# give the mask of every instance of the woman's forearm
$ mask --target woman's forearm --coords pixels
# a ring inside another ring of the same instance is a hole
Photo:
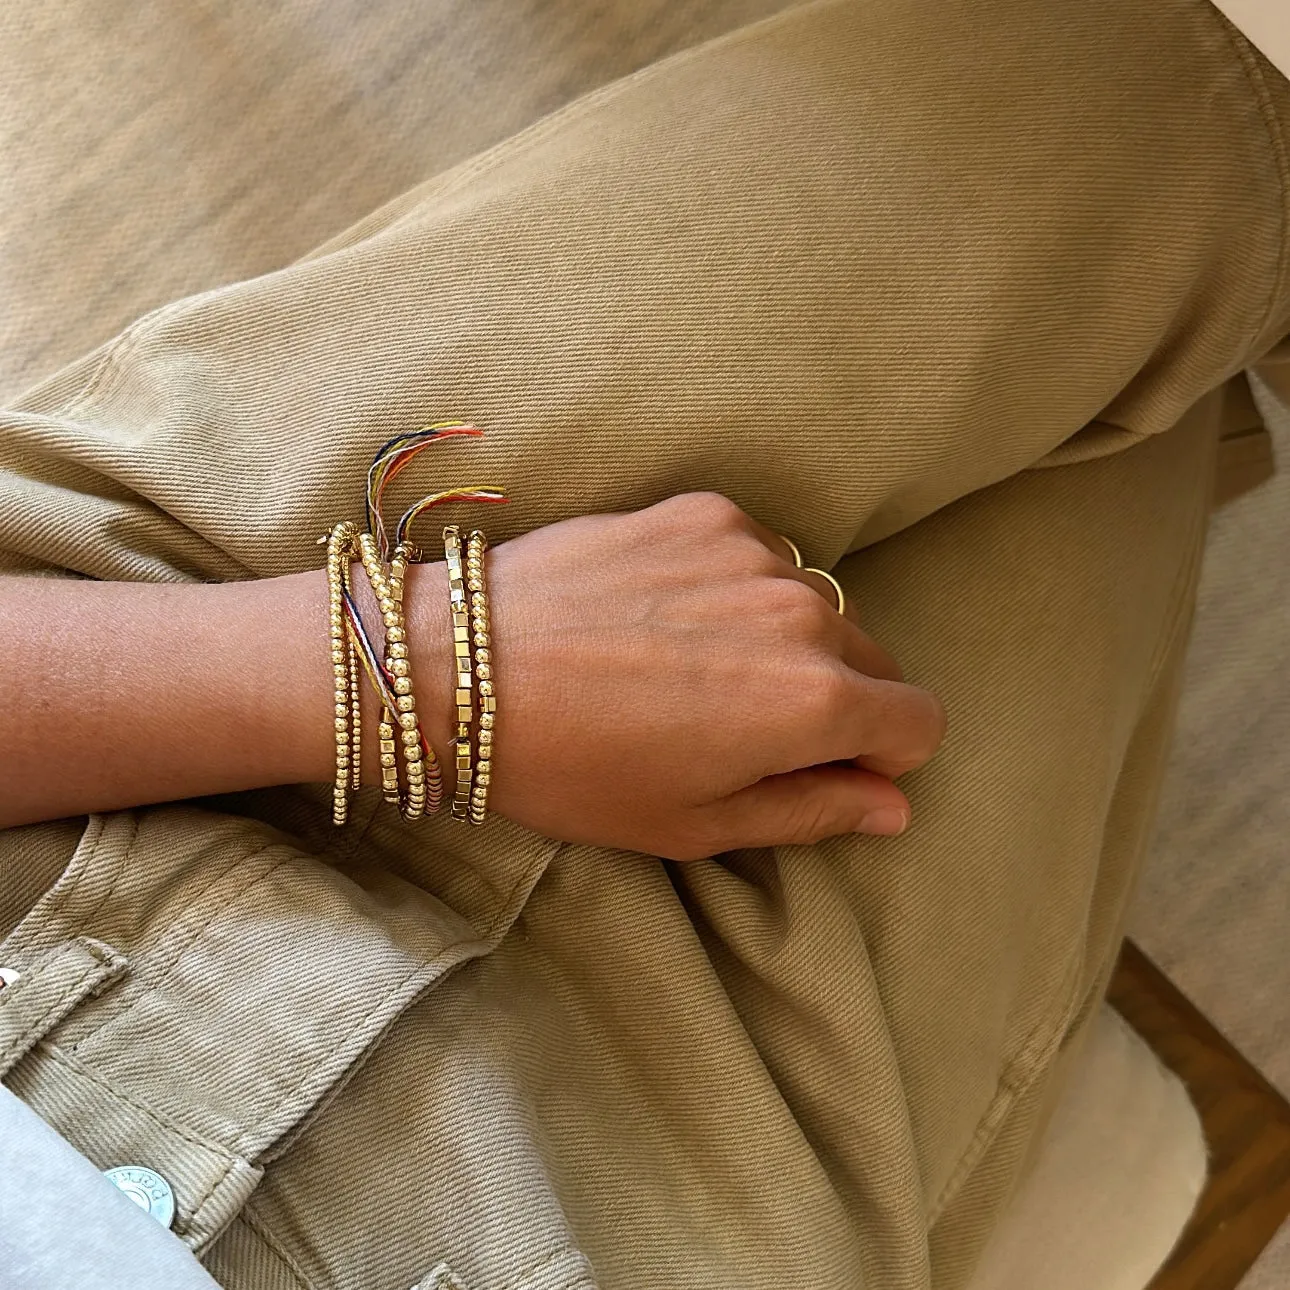
[[[278,784],[331,779],[334,748],[325,574],[317,571],[265,580],[224,584],[158,585],[0,577],[0,740],[6,769],[0,779],[0,827],[71,815]],[[429,737],[443,750],[451,667],[445,654],[443,684],[426,687],[421,703]],[[421,631],[426,657],[418,661],[420,672],[433,672],[435,632]],[[374,740],[368,740],[363,777],[376,782]],[[414,571],[424,584],[436,576],[432,566]],[[375,708],[365,693],[365,716],[375,721]]]
[[[692,493],[634,513],[582,517],[529,532],[489,550],[488,592],[494,636],[490,664],[497,706],[490,742],[490,808],[520,825],[555,838],[687,859],[741,847],[811,841],[840,832],[900,833],[910,821],[911,804],[892,779],[928,760],[943,737],[944,713],[933,695],[903,682],[897,663],[860,628],[856,612],[817,571],[794,566],[788,544],[718,495]],[[176,586],[0,578],[0,739],[8,760],[0,785],[0,826],[334,776],[335,720],[326,577],[321,571],[255,582]],[[414,565],[404,587],[410,662],[423,731],[444,765],[455,728],[453,629],[445,565]],[[363,683],[363,729],[375,735],[378,714],[372,689]],[[365,782],[378,783],[376,738],[363,739]],[[353,584],[375,627],[381,618],[361,570]]]

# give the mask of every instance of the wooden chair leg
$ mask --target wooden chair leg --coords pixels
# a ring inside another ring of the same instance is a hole
[[[1209,1178],[1196,1210],[1170,1259],[1153,1281],[1150,1290],[1234,1290],[1290,1212],[1290,1104],[1131,941],[1125,943],[1109,992],[1109,1001],[1152,1048],[1161,1061],[1183,1080],[1202,1121],[1210,1155]]]

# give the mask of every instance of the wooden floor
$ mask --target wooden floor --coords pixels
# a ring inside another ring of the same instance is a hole
[[[1183,1079],[1202,1120],[1210,1152],[1210,1177],[1195,1214],[1170,1260],[1152,1283],[1151,1290],[1234,1290],[1290,1211],[1290,1104],[1242,1056],[1136,946],[1126,942],[1110,991],[1109,1000],[1166,1064]]]

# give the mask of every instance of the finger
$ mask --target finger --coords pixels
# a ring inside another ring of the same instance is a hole
[[[866,692],[855,720],[860,747],[851,759],[858,766],[893,779],[925,764],[937,753],[945,736],[946,716],[944,707],[935,695],[920,687],[868,678],[860,678]]]
[[[945,733],[945,712],[938,699],[923,688],[863,675],[838,663],[804,681],[803,737],[795,751],[801,765],[846,760],[885,776],[894,777],[924,764],[936,753]]]
[[[903,671],[896,659],[861,628],[846,620],[838,619],[838,650],[840,659],[849,667],[867,676],[894,682],[901,682],[904,678]]]
[[[721,850],[749,847],[814,843],[828,837],[852,833],[895,835],[904,831],[912,817],[907,797],[888,779],[851,766],[822,765],[766,778],[717,802],[706,808]]]

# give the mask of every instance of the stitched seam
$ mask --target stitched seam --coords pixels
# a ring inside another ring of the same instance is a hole
[[[483,942],[464,938],[446,946],[428,962],[421,963],[392,986],[355,1023],[348,1027],[334,1045],[324,1055],[308,1061],[305,1071],[291,1087],[285,1088],[281,1083],[261,1101],[269,1104],[269,1109],[279,1109],[282,1102],[290,1104],[315,1074],[319,1066],[326,1066],[349,1041],[366,1027],[372,1017],[382,1011],[389,1001],[419,976],[425,976],[424,988],[464,959],[454,956],[454,952]],[[234,1150],[245,1151],[253,1138],[263,1130],[262,1111],[257,1120],[240,1134],[233,1145]],[[329,1084],[339,1077],[342,1072],[338,1071]]]
[[[516,1287],[554,1265],[572,1258],[580,1262],[583,1266],[576,1266],[556,1284],[557,1288],[575,1286],[580,1282],[585,1283],[586,1258],[576,1247],[566,1245],[559,1250],[547,1255],[541,1256],[517,1273],[508,1274],[507,1281]]]
[[[179,1230],[185,1233],[192,1233],[194,1225],[197,1221],[203,1208],[210,1200],[217,1190],[222,1187],[239,1162],[234,1158],[229,1158],[225,1163],[223,1170],[216,1176],[201,1194],[193,1203],[189,1218],[181,1226]]]
[[[530,868],[525,868],[512,886],[503,905],[486,927],[484,938],[494,944],[489,948],[495,948],[500,933],[508,930],[518,916],[518,912],[510,912],[521,890],[527,885],[538,880],[534,875],[534,870],[545,870],[565,844],[544,838],[547,845],[539,854],[534,865]]]
[[[85,913],[74,931],[59,930],[55,927],[69,911],[67,907],[90,873],[103,841],[105,815],[91,815],[86,829],[70,862],[54,886],[22,921],[5,944],[38,952],[52,948],[62,938],[85,935],[85,925],[101,908],[113,890],[121,869],[121,863],[137,832],[137,816],[130,812],[133,828],[119,855],[106,887],[90,910]]]
[[[1007,1065],[998,1081],[995,1092],[972,1138],[928,1212],[927,1224],[929,1231],[971,1173],[1007,1118],[1007,1114],[1019,1095],[1035,1081],[1047,1067],[1047,1060],[1059,1047],[1083,1001],[1074,994],[1079,980],[1084,947],[1083,943],[1073,952],[1066,971],[1066,1002],[1055,1024],[1037,1026],[1024,1041],[1019,1052]]]
[[[293,1101],[314,1074],[318,1066],[331,1062],[345,1045],[367,1028],[372,1018],[388,1006],[389,1001],[405,990],[420,975],[425,979],[404,1004],[404,1010],[423,991],[470,957],[462,951],[478,946],[485,953],[496,947],[499,930],[514,924],[514,914],[510,912],[519,893],[532,878],[534,870],[545,868],[563,844],[544,840],[548,843],[538,854],[533,865],[525,867],[511,887],[501,909],[488,924],[483,934],[451,942],[426,962],[420,964],[389,988],[375,1004],[345,1031],[325,1055],[310,1062],[304,1074],[287,1090],[280,1084],[267,1098],[269,1108],[280,1109],[280,1103]],[[234,1150],[249,1152],[256,1138],[263,1136],[265,1121],[263,1112],[235,1139]],[[357,1055],[330,1080],[333,1085],[357,1059]],[[308,1113],[306,1108],[296,1117],[297,1121]]]
[[[119,373],[121,361],[143,335],[151,330],[153,325],[180,308],[188,299],[184,298],[147,312],[124,329],[108,346],[81,389],[54,412],[58,416],[70,416],[80,409],[95,394],[111,388],[108,378]]]
[[[146,1116],[158,1126],[174,1134],[190,1144],[207,1152],[219,1160],[227,1160],[230,1154],[227,1148],[203,1138],[168,1115],[143,1103],[114,1085],[93,1068],[77,1059],[52,1041],[46,1040],[38,1045],[37,1051],[52,1061],[93,1084],[109,1096]]]
[[[85,1043],[92,1038],[99,1041],[116,1030],[136,1007],[157,993],[174,975],[185,954],[207,929],[215,919],[254,887],[268,878],[293,857],[285,854],[266,870],[252,877],[229,893],[207,913],[203,919],[184,934],[171,941],[164,937],[156,949],[157,961],[163,964],[161,975],[132,999],[119,1011],[108,1017],[80,1042]],[[240,867],[255,861],[280,844],[275,843],[240,857],[226,867],[191,899],[195,904],[222,879]]]
[[[39,914],[43,922],[51,923],[58,920],[64,913],[74,891],[92,865],[102,843],[106,816],[91,815],[86,829],[66,869],[48,895],[44,910],[38,904],[32,912],[32,916]]]
[[[0,1071],[8,1069],[12,1062],[24,1052],[32,1039],[48,1027],[47,1023],[53,1018],[55,1025],[60,1014],[79,996],[83,982],[92,977],[102,977],[110,971],[109,965],[100,963],[93,967],[86,968],[69,982],[65,989],[50,1002],[10,1043],[0,1050]]]
[[[75,934],[79,936],[87,934],[86,928],[105,906],[114,892],[129,855],[138,837],[139,829],[139,818],[137,812],[131,812],[129,818],[130,826],[128,834],[116,851],[115,858],[105,884],[104,889],[99,898],[81,920]],[[96,856],[102,841],[103,833],[95,840],[93,851]]]
[[[1167,658],[1177,643],[1179,635],[1186,631],[1191,621],[1194,608],[1194,597],[1186,594],[1189,587],[1193,585],[1203,557],[1207,515],[1207,509],[1202,504],[1198,523],[1194,524],[1193,532],[1189,536],[1189,551],[1176,576],[1171,594],[1172,606],[1170,614],[1161,632],[1148,669],[1148,685],[1143,693],[1149,698],[1156,688]],[[1206,478],[1212,478],[1212,471]]]
[[[291,1275],[307,1290],[314,1290],[314,1284],[292,1254],[251,1208],[247,1206],[243,1210],[240,1217],[269,1250],[276,1256]]]
[[[1267,133],[1269,143],[1275,159],[1281,196],[1278,215],[1280,228],[1276,267],[1262,319],[1250,338],[1247,348],[1251,348],[1271,322],[1275,307],[1285,287],[1287,275],[1290,270],[1290,157],[1270,92],[1256,57],[1246,41],[1215,6],[1206,5],[1232,51],[1241,64],[1248,85],[1255,99]]]
[[[213,1178],[204,1191],[192,1204],[192,1212],[188,1217],[187,1222],[182,1224],[181,1231],[191,1233],[204,1208],[211,1198],[227,1182],[228,1176],[242,1162],[231,1156],[225,1163],[217,1178]]]
[[[1046,1039],[1038,1041],[1039,1029],[1032,1033],[1000,1078],[996,1092],[971,1140],[930,1210],[928,1218],[929,1230],[973,1170],[1006,1121],[1012,1106],[1047,1068],[1046,1058],[1056,1052],[1065,1036],[1098,987],[1096,983],[1080,1000],[1072,999],[1063,1013],[1060,1023]],[[1190,582],[1202,557],[1204,523],[1193,533],[1188,556],[1175,578],[1172,611],[1162,632],[1149,669],[1148,693],[1155,691],[1166,658],[1189,619],[1191,600],[1183,592]],[[1078,983],[1082,954],[1077,951],[1068,970],[1072,974],[1071,989]]]

